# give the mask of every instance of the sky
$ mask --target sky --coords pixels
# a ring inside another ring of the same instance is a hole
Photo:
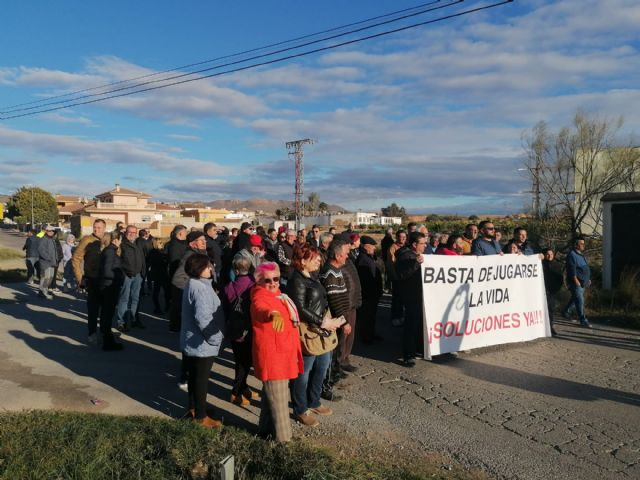
[[[92,197],[119,185],[146,192],[163,201],[263,198],[294,199],[294,166],[284,143],[310,137],[316,143],[304,146],[305,194],[316,191],[323,202],[372,212],[394,202],[415,213],[512,213],[524,211],[531,201],[525,174],[522,134],[544,119],[553,130],[570,124],[578,108],[598,117],[624,117],[623,137],[640,133],[640,4],[635,0],[517,0],[506,5],[286,61],[203,79],[175,86],[24,117],[0,120],[0,193],[10,194],[22,185],[36,185],[51,192]],[[58,101],[51,97],[126,80],[285,41],[420,5],[421,1],[326,0],[322,2],[271,1],[221,2],[156,0],[93,2],[70,0],[63,2],[10,0],[3,3],[3,27],[0,31],[0,117],[10,116],[18,103]],[[332,43],[433,19],[492,3],[468,0],[463,3],[437,2],[441,9],[336,40]],[[327,45],[332,41],[295,50],[299,52]]]

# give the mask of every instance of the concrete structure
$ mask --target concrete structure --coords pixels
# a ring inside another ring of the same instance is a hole
[[[637,242],[640,237],[640,192],[629,192],[627,193],[609,193],[602,197],[601,201],[603,206],[603,288],[610,289],[616,286],[624,269],[640,269],[640,249],[638,249]]]
[[[311,216],[304,217],[303,220],[306,225],[314,225],[314,224],[322,226],[335,225],[347,225],[352,222],[355,225],[382,225],[386,226],[391,225],[400,225],[402,221],[401,217],[387,217],[381,216],[376,213],[362,212],[356,212],[352,213],[330,214],[327,215]]]
[[[229,210],[225,209],[199,208],[185,208],[182,212],[182,217],[189,217],[193,218],[196,222],[200,223],[215,222],[219,222],[225,220],[227,215],[233,214],[233,212]]]
[[[576,169],[573,176],[576,203],[580,201],[581,192],[592,186],[593,179],[605,178],[609,171],[620,171],[623,167],[621,163],[630,165],[634,162],[640,162],[640,147],[610,149],[598,152],[585,151],[581,152],[576,163]],[[603,203],[594,201],[581,224],[581,232],[586,235],[599,235],[603,233]],[[632,174],[628,176],[623,184],[608,190],[611,193],[620,193],[637,191],[640,187],[640,177],[636,174],[635,179]],[[594,184],[599,184],[597,179]]]
[[[74,195],[64,195],[56,194],[55,198],[58,210],[58,225],[69,227],[71,218],[77,211],[81,211],[88,202],[86,197]]]

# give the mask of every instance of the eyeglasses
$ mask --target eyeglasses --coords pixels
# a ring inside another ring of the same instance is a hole
[[[263,283],[268,284],[270,284],[275,283],[275,284],[279,283],[280,277],[272,277],[270,278],[263,278]]]

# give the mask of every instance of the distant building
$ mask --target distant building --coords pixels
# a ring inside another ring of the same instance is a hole
[[[304,224],[309,225],[313,225],[313,224],[325,226],[332,225],[347,225],[352,222],[355,225],[382,225],[386,226],[391,225],[399,225],[403,222],[401,217],[389,217],[381,216],[376,213],[362,212],[350,213],[332,214],[315,216],[303,217]]]
[[[233,213],[232,211],[225,209],[199,208],[187,208],[182,211],[182,217],[190,217],[194,219],[197,223],[218,222],[224,221],[227,217],[226,216]]]
[[[64,195],[56,194],[55,198],[58,210],[58,225],[68,227],[72,216],[78,211],[82,210],[88,202],[86,197],[75,195]]]

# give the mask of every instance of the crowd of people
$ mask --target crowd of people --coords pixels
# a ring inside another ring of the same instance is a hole
[[[86,291],[88,318],[88,342],[110,352],[123,349],[119,333],[145,327],[140,314],[141,299],[145,292],[152,296],[155,315],[167,315],[169,331],[178,333],[181,359],[179,386],[188,392],[188,416],[205,427],[219,427],[222,423],[207,413],[207,388],[212,365],[222,349],[228,345],[233,353],[236,368],[228,401],[238,405],[248,405],[251,400],[262,400],[259,433],[285,443],[291,438],[289,399],[295,420],[308,427],[317,426],[321,417],[334,413],[323,401],[340,401],[334,385],[358,370],[350,358],[356,338],[366,346],[383,340],[376,330],[378,304],[385,290],[391,295],[391,324],[402,329],[402,364],[409,368],[415,366],[417,356],[423,355],[423,308],[421,270],[426,255],[541,255],[551,319],[565,279],[572,298],[562,312],[567,317],[574,308],[582,325],[591,327],[584,313],[584,291],[589,285],[589,267],[584,254],[584,238],[577,239],[563,267],[550,247],[539,251],[528,241],[526,228],[515,228],[512,238],[504,242],[491,221],[469,224],[461,235],[430,234],[426,226],[410,223],[406,230],[389,228],[379,244],[372,236],[358,234],[351,225],[339,234],[334,227],[323,233],[315,224],[310,230],[267,229],[247,223],[232,231],[207,222],[201,230],[177,224],[166,243],[135,226],[119,224],[109,233],[104,220],[96,219],[91,234],[81,238],[77,246],[73,234],[58,242],[54,228],[46,227],[42,233],[29,232],[25,245],[29,284],[39,275],[38,294],[48,300],[56,290],[57,269],[62,266],[63,289]],[[251,371],[263,385],[261,392],[252,391],[247,381]]]

